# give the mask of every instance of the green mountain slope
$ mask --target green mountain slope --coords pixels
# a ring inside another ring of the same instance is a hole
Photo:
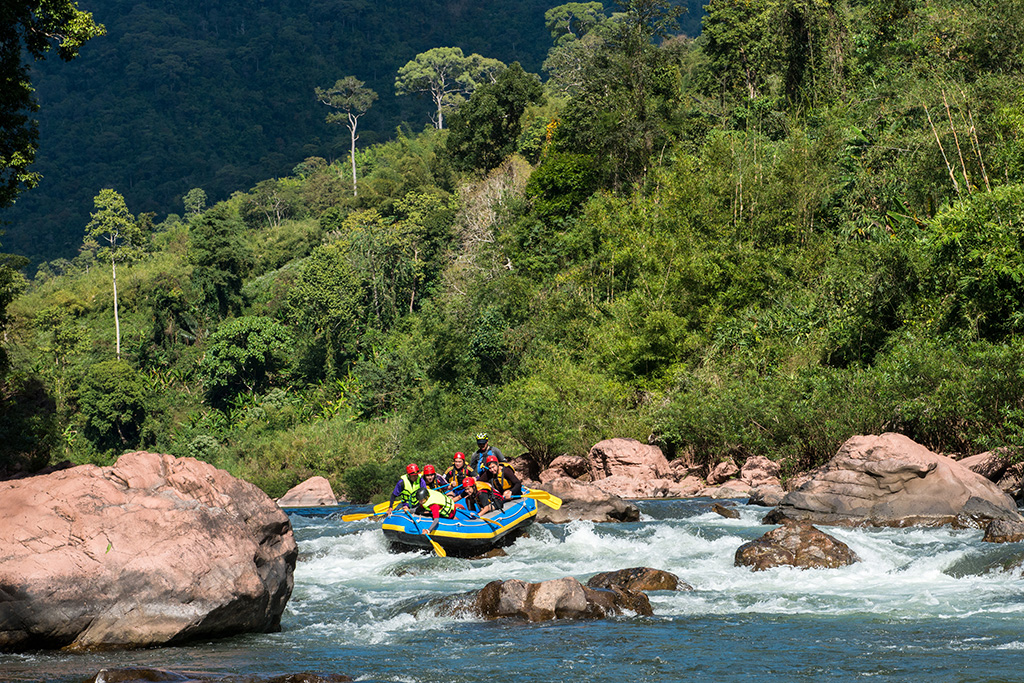
[[[428,123],[428,101],[393,95],[395,71],[418,53],[437,46],[456,46],[507,62],[519,61],[527,71],[537,72],[552,41],[544,25],[544,13],[555,0],[514,0],[498,4],[476,0],[421,0],[417,2],[349,0],[279,1],[230,0],[218,3],[178,0],[142,3],[119,0],[89,0],[81,4],[107,27],[108,35],[91,42],[74,63],[43,62],[33,75],[39,100],[40,144],[37,167],[45,179],[0,216],[6,223],[3,250],[42,260],[75,255],[94,195],[105,186],[115,188],[139,211],[181,212],[181,197],[191,188],[202,187],[213,202],[266,178],[286,175],[305,158],[318,155],[331,160],[345,154],[347,134],[343,128],[325,125],[326,109],[315,100],[312,90],[351,73],[382,96],[361,122],[361,145],[391,137],[399,123],[406,122],[415,130]],[[700,28],[697,4],[685,27],[693,33]]]

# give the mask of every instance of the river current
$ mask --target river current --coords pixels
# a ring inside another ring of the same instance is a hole
[[[758,523],[766,508],[738,505],[740,519],[727,519],[710,511],[711,500],[641,501],[642,521],[624,524],[535,525],[500,558],[473,560],[388,552],[377,522],[340,522],[340,514],[328,517],[291,517],[300,549],[293,594],[283,618],[283,632],[139,651],[80,654],[57,653],[0,654],[0,680],[79,682],[108,667],[145,666],[191,674],[268,676],[304,671],[347,674],[357,680],[413,683],[597,681],[615,683],[694,680],[735,681],[904,681],[926,676],[932,681],[1024,681],[1024,581],[1020,569],[1005,569],[1024,554],[1024,544],[982,544],[980,531],[937,529],[823,529],[851,546],[863,561],[839,570],[774,569],[760,573],[732,566],[736,548],[771,529]],[[608,620],[531,624],[449,617],[423,606],[431,598],[477,589],[494,579],[537,581],[572,576],[584,581],[595,573],[644,565],[673,572],[695,590],[649,593],[655,617],[624,616]]]

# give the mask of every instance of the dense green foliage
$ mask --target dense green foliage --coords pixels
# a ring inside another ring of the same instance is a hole
[[[350,192],[349,159],[306,158],[288,177],[265,180],[210,206],[193,194],[186,213],[151,227],[145,251],[118,271],[125,353],[113,362],[109,270],[94,249],[44,266],[23,291],[16,281],[0,288],[10,300],[7,350],[14,369],[4,387],[5,429],[19,423],[35,439],[1,453],[6,467],[31,467],[56,458],[101,462],[134,445],[206,459],[251,479],[276,496],[311,474],[323,474],[355,500],[382,496],[406,460],[446,466],[454,450],[469,451],[479,430],[507,454],[527,453],[541,466],[562,453],[583,454],[600,438],[622,436],[654,441],[671,455],[706,468],[726,457],[770,456],[791,472],[822,463],[852,434],[897,430],[940,452],[1024,447],[1024,166],[1024,68],[1001,3],[921,2],[711,2],[699,39],[677,35],[675,4],[661,0],[625,0],[618,11],[585,2],[547,9],[551,39],[546,84],[514,65],[478,87],[450,118],[448,130],[399,128],[393,140],[358,149],[359,197]]]

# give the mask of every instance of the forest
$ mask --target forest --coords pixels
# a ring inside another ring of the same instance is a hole
[[[408,461],[447,466],[454,451],[470,451],[479,431],[510,456],[526,454],[539,466],[613,436],[637,438],[699,468],[761,454],[779,461],[787,475],[821,464],[851,435],[896,430],[940,453],[967,454],[1024,444],[1024,179],[1024,0],[711,0],[695,39],[680,30],[681,7],[665,0],[622,0],[620,7],[574,2],[540,10],[549,45],[540,66],[430,45],[378,82],[356,71],[319,78],[321,134],[341,137],[333,156],[299,155],[287,173],[246,185],[221,200],[198,185],[181,193],[180,212],[161,217],[111,188],[99,190],[77,230],[77,256],[44,261],[29,278],[10,263],[0,271],[4,357],[0,393],[0,467],[12,473],[62,462],[108,464],[122,452],[140,448],[203,459],[253,482],[275,497],[312,474],[324,475],[352,501],[378,496]],[[351,115],[367,117],[401,89],[433,88],[447,68],[452,89],[423,98],[420,119],[346,153],[356,133]]]

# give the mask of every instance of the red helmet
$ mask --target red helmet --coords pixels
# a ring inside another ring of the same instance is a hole
[[[435,466],[429,464],[424,466],[423,471],[423,475],[432,475],[436,474]]]
[[[461,460],[465,461],[465,454],[461,452],[456,452],[453,459],[456,460],[463,459]]]
[[[415,463],[411,463],[406,466],[406,473],[410,475],[418,473],[419,470],[417,465]]]
[[[470,489],[474,488],[476,484],[476,480],[472,477],[465,477],[462,484],[464,489]]]
[[[499,463],[498,457],[492,454],[487,456],[485,460],[485,464],[495,463]]]

